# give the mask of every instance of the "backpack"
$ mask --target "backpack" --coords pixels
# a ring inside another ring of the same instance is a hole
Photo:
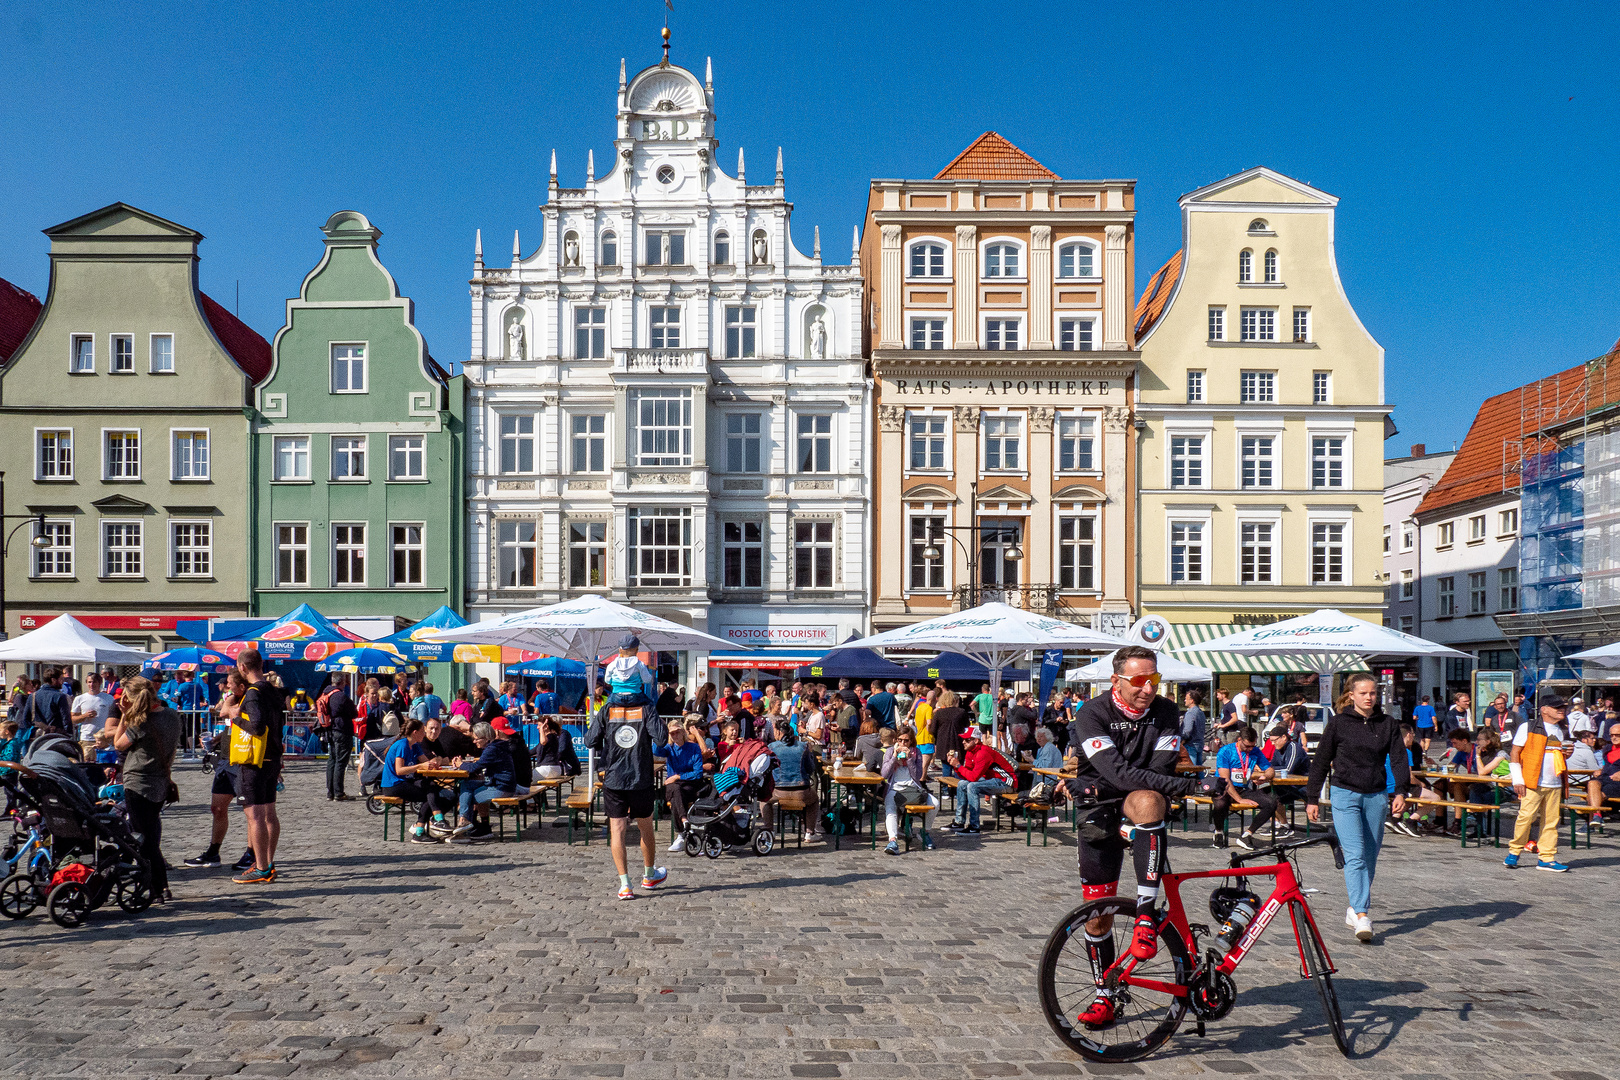
[[[321,694],[317,699],[315,705],[315,711],[317,719],[317,726],[321,728],[331,728],[333,721],[329,701],[330,697],[338,691],[335,685]]]

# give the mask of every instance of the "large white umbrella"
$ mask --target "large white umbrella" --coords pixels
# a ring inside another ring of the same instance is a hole
[[[1130,642],[1076,624],[1039,615],[994,601],[965,611],[948,614],[843,644],[840,648],[918,648],[957,653],[985,665],[989,669],[992,697],[1000,695],[1000,669],[1033,650],[1070,649],[1089,651],[1116,650]]]
[[[151,659],[155,654],[142,650],[128,648],[97,633],[70,615],[63,614],[42,627],[0,644],[0,663],[108,664],[139,665]]]
[[[1156,659],[1157,671],[1165,680],[1178,683],[1206,683],[1212,681],[1213,673],[1209,670],[1186,662],[1166,653],[1160,652]],[[1071,681],[1098,682],[1109,681],[1113,672],[1113,653],[1109,653],[1090,664],[1067,672],[1067,678]]]
[[[544,607],[534,608],[492,620],[421,633],[419,641],[497,645],[584,661],[588,686],[587,705],[594,704],[597,660],[607,654],[616,652],[621,635],[634,632],[647,650],[735,649],[738,645],[643,611],[617,604],[594,594]],[[589,782],[594,786],[594,755],[591,755]]]
[[[1343,613],[1335,609],[1321,609],[1316,612],[1205,641],[1187,644],[1171,651],[1224,652],[1250,656],[1275,655],[1294,657],[1313,666],[1320,676],[1319,699],[1330,704],[1332,674],[1353,667],[1362,657],[1371,655],[1392,656],[1464,657],[1469,654]]]
[[[1567,655],[1565,659],[1591,662],[1604,667],[1620,667],[1620,642],[1610,644]]]

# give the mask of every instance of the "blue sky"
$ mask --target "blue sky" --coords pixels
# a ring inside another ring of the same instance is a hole
[[[1401,434],[1385,446],[1392,456],[1421,440],[1436,450],[1462,438],[1481,398],[1604,352],[1620,335],[1616,252],[1620,215],[1611,187],[1620,167],[1620,93],[1611,46],[1620,38],[1620,7],[1611,3],[1315,5],[1235,2],[1098,6],[1061,3],[748,4],[675,0],[673,59],[696,70],[714,57],[721,161],[730,168],[739,142],[759,171],[784,147],[798,245],[820,224],[827,260],[844,259],[872,177],[929,177],[984,129],[996,129],[1064,177],[1138,179],[1138,289],[1179,244],[1178,195],[1252,165],[1265,164],[1340,196],[1338,263],[1352,303],[1387,351],[1386,388]],[[418,323],[439,360],[457,362],[467,354],[472,233],[482,227],[491,261],[504,262],[516,227],[530,252],[539,238],[548,158],[555,147],[564,184],[582,184],[587,149],[609,154],[619,57],[634,71],[658,59],[659,0],[460,5],[417,0],[126,5],[2,0],[0,63],[8,89],[0,103],[0,275],[43,296],[49,281],[43,228],[120,199],[202,231],[202,287],[230,307],[240,280],[242,317],[268,338],[321,248],[318,227],[335,209],[360,209],[385,231],[380,254],[416,304]]]

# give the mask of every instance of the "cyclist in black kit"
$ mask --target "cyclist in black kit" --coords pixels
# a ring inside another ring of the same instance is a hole
[[[1114,653],[1111,693],[1086,702],[1070,726],[1070,748],[1078,758],[1078,776],[1068,784],[1080,805],[1093,804],[1080,829],[1077,858],[1085,900],[1116,895],[1127,843],[1132,851],[1137,881],[1137,919],[1129,951],[1140,960],[1152,959],[1157,950],[1155,916],[1161,874],[1168,871],[1166,827],[1169,801],[1197,791],[1199,780],[1175,774],[1181,746],[1179,718],[1175,704],[1157,694],[1159,682],[1154,651],[1141,646],[1128,646]],[[1098,980],[1116,960],[1110,915],[1086,924],[1087,954]],[[1115,1006],[1105,988],[1077,1019],[1091,1028],[1108,1027],[1115,1019]]]

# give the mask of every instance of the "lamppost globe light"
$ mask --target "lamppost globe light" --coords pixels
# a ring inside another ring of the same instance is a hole
[[[941,558],[943,553],[937,546],[929,545],[923,549],[922,554],[923,558],[930,561],[935,561]]]
[[[49,546],[50,541],[45,535],[36,535],[30,541],[31,545],[36,548],[44,548]]]
[[[1021,548],[1015,546],[1005,552],[1003,556],[1006,560],[1015,561],[1021,560],[1024,556]]]

